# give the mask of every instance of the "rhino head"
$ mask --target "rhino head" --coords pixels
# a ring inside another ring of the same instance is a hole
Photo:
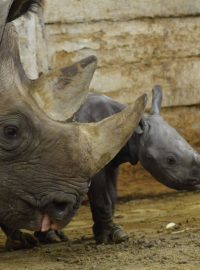
[[[200,188],[200,155],[185,141],[183,137],[160,116],[160,111],[162,100],[162,91],[159,85],[153,88],[153,96],[152,101],[151,114],[141,118],[139,129],[136,131],[140,134],[139,138],[139,159],[145,169],[149,171],[157,180],[171,188],[181,190],[194,190]]]
[[[87,95],[89,85],[96,67],[96,58],[92,56],[82,60],[69,67],[51,72],[34,81],[29,80],[26,76],[20,61],[16,36],[12,23],[14,19],[20,16],[30,8],[32,3],[37,1],[2,0],[0,4],[0,223],[14,230],[21,228],[36,230],[46,230],[64,226],[68,223],[78,208],[84,195],[88,190],[89,184],[88,180],[110,161],[127,141],[140,119],[146,103],[146,95],[140,97],[134,104],[121,112],[98,123],[85,124],[75,123],[70,121],[73,115],[77,111]]]

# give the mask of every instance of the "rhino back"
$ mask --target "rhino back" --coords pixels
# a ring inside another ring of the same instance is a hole
[[[84,123],[97,122],[116,113],[120,112],[125,106],[117,102],[106,96],[93,93],[89,94],[85,102],[80,108],[74,117],[74,121],[81,122],[79,123]]]

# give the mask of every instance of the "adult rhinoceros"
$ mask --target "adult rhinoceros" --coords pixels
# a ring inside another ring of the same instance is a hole
[[[146,103],[146,96],[140,97],[134,105],[130,106],[121,112],[100,122],[91,124],[71,123],[69,120],[82,104],[88,93],[88,88],[96,66],[96,58],[91,56],[69,67],[54,71],[42,76],[37,81],[32,81],[27,78],[20,61],[16,36],[12,21],[19,17],[31,9],[36,2],[40,5],[41,1],[19,0],[1,0],[0,5],[0,224],[8,233],[21,228],[34,230],[43,229],[55,229],[66,225],[70,220],[78,208],[83,197],[88,191],[89,179],[109,162],[123,146],[132,134],[140,119]]]

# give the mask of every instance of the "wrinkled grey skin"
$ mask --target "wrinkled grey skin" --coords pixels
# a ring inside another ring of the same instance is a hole
[[[130,162],[133,166],[139,161],[147,171],[151,173],[154,178],[168,187],[179,190],[197,190],[200,186],[200,156],[182,137],[179,133],[166,122],[160,115],[160,110],[162,99],[162,90],[158,85],[153,88],[152,106],[150,114],[144,114],[142,117],[138,127],[127,143],[109,164],[92,178],[91,185],[88,194],[94,222],[93,231],[97,243],[118,242],[124,241],[128,237],[119,225],[113,223],[113,214],[117,197],[116,184],[118,169],[119,165],[125,162]],[[118,112],[122,110],[124,106],[107,97],[95,94],[91,94],[75,116],[75,120],[79,122],[91,122],[100,121],[101,119]],[[36,235],[41,241],[45,242],[46,234],[36,233]]]
[[[5,0],[0,2],[0,225],[9,236],[15,231],[16,240],[20,239],[21,235],[18,229],[43,230],[64,227],[71,219],[79,207],[84,196],[87,192],[89,187],[89,179],[107,164],[118,152],[130,137],[133,131],[137,126],[146,105],[146,96],[144,95],[128,108],[125,108],[122,112],[97,123],[85,124],[71,122],[71,118],[80,107],[89,92],[88,88],[97,64],[96,57],[92,56],[84,59],[71,66],[50,72],[46,75],[42,75],[38,80],[32,81],[25,75],[20,59],[16,34],[12,21],[31,8],[34,3],[42,1],[18,0]],[[114,141],[111,135],[114,131],[116,135]]]

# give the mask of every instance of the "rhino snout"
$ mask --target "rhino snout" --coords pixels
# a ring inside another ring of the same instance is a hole
[[[185,184],[186,188],[184,189],[189,190],[199,190],[200,188],[200,179],[192,178],[188,178],[190,179],[187,179]]]
[[[43,213],[43,217],[41,221],[41,229],[42,231],[46,231],[50,229],[59,229],[67,225],[79,207],[81,202],[81,198],[78,198],[74,195],[69,194],[69,195],[58,194],[52,198],[42,207],[41,212]]]
[[[191,170],[190,176],[186,179],[186,183],[188,187],[188,189],[192,188],[192,189],[196,190],[200,189],[200,164],[199,166]]]

